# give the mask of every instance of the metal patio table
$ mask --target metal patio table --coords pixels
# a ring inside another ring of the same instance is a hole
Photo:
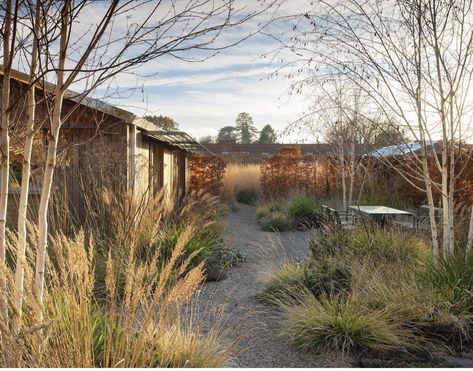
[[[413,226],[415,223],[415,214],[410,212],[389,207],[383,206],[359,206],[349,206],[349,209],[355,212],[364,216],[367,216],[379,223],[383,227],[388,219],[393,219],[397,216],[407,216],[412,218]]]

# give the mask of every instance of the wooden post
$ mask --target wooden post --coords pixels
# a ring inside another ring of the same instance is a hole
[[[128,176],[128,189],[133,195],[135,191],[136,175],[136,125],[132,124],[128,126],[127,134],[127,138],[128,150],[127,149],[128,157],[128,168],[127,172]]]

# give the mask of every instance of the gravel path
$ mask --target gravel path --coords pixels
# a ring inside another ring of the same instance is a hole
[[[228,366],[234,367],[349,367],[348,359],[344,361],[336,357],[330,359],[325,356],[301,353],[284,344],[283,339],[279,337],[278,315],[274,308],[261,305],[254,296],[261,290],[266,274],[290,259],[302,260],[306,254],[310,232],[287,232],[279,234],[260,231],[254,219],[254,208],[243,204],[238,204],[238,210],[228,214],[224,239],[228,247],[239,251],[246,255],[246,261],[238,266],[228,270],[224,280],[204,284],[198,296],[198,311],[203,314],[221,308],[218,320],[226,333],[226,341],[233,345],[232,350],[233,358]],[[216,319],[209,316],[204,320],[203,328],[213,324]]]

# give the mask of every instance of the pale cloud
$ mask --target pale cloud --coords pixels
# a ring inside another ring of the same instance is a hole
[[[226,125],[232,125],[239,112],[249,112],[254,119],[256,126],[260,129],[266,124],[270,124],[281,133],[286,128],[287,124],[296,120],[307,105],[302,97],[289,97],[286,93],[286,85],[279,80],[273,79],[261,81],[257,78],[252,77],[243,79],[237,78],[205,84],[199,87],[189,84],[180,87],[179,91],[169,95],[166,88],[148,89],[146,99],[142,101],[128,100],[126,108],[131,110],[138,115],[151,114],[162,114],[172,116],[181,124],[181,128],[197,138],[206,135],[216,135],[219,128]]]
[[[280,46],[275,40],[263,35],[257,35],[231,48],[219,51],[213,57],[200,62],[185,62],[170,56],[161,57],[134,70],[118,75],[109,85],[94,93],[97,98],[106,96],[111,103],[133,111],[136,115],[153,114],[162,114],[172,116],[181,124],[181,128],[197,138],[206,135],[216,135],[220,127],[233,124],[239,112],[250,112],[259,130],[268,123],[280,132],[304,112],[308,104],[303,97],[292,97],[287,94],[291,81],[283,77],[289,70],[281,71],[279,77],[267,78],[277,67],[271,61],[261,57]],[[256,30],[272,14],[262,14],[243,27],[236,27],[225,31],[219,38],[217,45],[227,45],[239,40],[249,33]],[[303,9],[307,5],[305,1],[292,0],[283,2],[284,7],[279,9],[279,16]],[[89,19],[94,19],[93,14],[86,14],[77,30],[84,32],[94,24]],[[237,0],[235,6],[250,9],[257,3],[253,0]],[[188,57],[205,57],[213,53],[194,51],[183,56]],[[283,32],[285,27],[273,27],[274,35]],[[122,30],[126,22],[116,23],[116,31]],[[144,12],[132,16],[138,18],[143,17]],[[110,97],[109,93],[114,91],[120,93]],[[74,88],[81,90],[80,82]],[[301,140],[294,136],[291,140]]]

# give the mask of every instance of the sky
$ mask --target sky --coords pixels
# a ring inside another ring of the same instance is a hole
[[[232,44],[257,30],[259,24],[266,22],[277,8],[277,16],[300,14],[296,17],[272,23],[265,29],[266,35],[259,33],[232,47],[220,50],[210,58],[205,58],[216,52],[193,49],[184,53],[165,54],[126,72],[119,74],[95,91],[92,96],[133,112],[139,117],[147,115],[163,115],[172,117],[178,123],[180,128],[198,139],[204,136],[216,136],[220,127],[233,125],[239,112],[247,112],[252,116],[257,130],[268,124],[276,130],[282,143],[299,143],[319,140],[326,118],[317,117],[318,108],[315,103],[324,103],[320,96],[333,98],[329,88],[313,85],[314,76],[324,86],[326,76],[330,76],[330,55],[325,58],[312,58],[325,53],[317,48],[327,48],[325,43],[312,42],[317,33],[305,32],[313,28],[311,21],[314,17],[321,17],[324,25],[328,14],[305,0],[235,0],[234,7],[243,11],[235,19],[259,8],[261,2],[276,1],[282,3],[281,7],[274,7],[241,25],[224,30],[210,46],[214,48]],[[159,50],[183,34],[202,24],[200,15],[206,14],[218,4],[228,4],[227,0],[166,0],[158,1],[121,2],[130,9],[118,12],[110,28],[96,47],[88,62],[92,72],[100,65],[109,73],[108,63],[118,55],[125,59],[132,56],[142,56],[147,45],[156,43]],[[77,62],[110,4],[110,2],[89,2],[74,20],[68,51],[68,63],[73,67]],[[150,26],[159,26],[150,37],[140,43],[134,43],[122,56],[121,48],[128,43],[128,38],[136,26],[147,20]],[[286,134],[285,129],[300,117],[308,117],[307,121],[314,130],[302,133],[297,131]],[[76,80],[71,89],[78,92],[84,91],[96,76],[83,72],[84,77]],[[304,85],[303,95],[289,95],[291,85],[302,78],[313,82]],[[225,18],[223,13],[207,19],[203,26],[219,25]],[[281,38],[297,49],[284,48],[278,55],[274,52],[280,45],[275,39]],[[336,49],[332,50],[346,57],[351,64],[354,58],[349,51]],[[184,11],[189,17],[174,23],[174,15]],[[185,62],[182,57],[202,58],[206,60],[196,62]],[[293,66],[281,67],[280,59],[294,62]],[[182,46],[198,42],[198,38],[185,40]],[[437,119],[433,116],[429,127],[434,131]],[[406,96],[406,110],[411,109],[410,96]],[[213,34],[206,33],[202,38],[209,41]],[[293,34],[301,38],[299,43],[293,41]],[[397,109],[395,104],[391,111],[396,118]],[[403,106],[402,95],[395,100]],[[190,13],[186,7],[198,5]],[[50,49],[54,53],[57,41]],[[388,81],[390,89],[395,85]],[[336,18],[332,24],[339,24]],[[300,69],[299,73],[290,68]],[[293,80],[288,75],[297,76]],[[334,28],[327,22],[329,29]],[[22,31],[28,33],[28,27]]]
[[[186,62],[175,58],[164,56],[142,66],[131,74],[119,76],[113,83],[121,92],[134,88],[117,99],[107,99],[113,104],[133,112],[138,116],[151,115],[163,115],[172,117],[178,123],[180,129],[189,133],[197,139],[207,135],[216,136],[219,128],[233,124],[239,112],[247,112],[252,116],[256,127],[260,130],[268,123],[277,131],[282,142],[301,142],[308,139],[296,134],[289,135],[282,133],[288,124],[297,119],[307,109],[308,103],[300,96],[292,96],[288,94],[291,81],[282,75],[269,77],[278,66],[262,56],[278,47],[278,43],[270,37],[259,34],[233,47],[221,51],[209,59],[199,62]],[[240,38],[248,33],[248,28],[255,27],[260,18],[242,27],[231,28],[222,37],[222,45]],[[285,2],[286,9],[280,9],[278,14],[290,10],[287,6],[295,6],[296,2]]]
[[[142,91],[138,89],[132,98],[127,100],[131,104],[126,108],[139,115],[150,114],[172,116],[179,124],[181,129],[196,137],[207,135],[215,136],[221,127],[233,124],[239,112],[248,112],[253,118],[255,124],[259,130],[267,124],[280,131],[297,118],[305,108],[306,104],[298,97],[288,96],[288,82],[282,78],[267,78],[275,68],[267,63],[252,60],[252,52],[236,54],[240,48],[236,48],[226,55],[215,57],[212,63],[214,67],[209,67],[209,62],[195,63],[183,67],[183,61],[166,67],[168,71],[160,73],[151,81],[146,82]],[[251,46],[252,42],[246,42]]]

